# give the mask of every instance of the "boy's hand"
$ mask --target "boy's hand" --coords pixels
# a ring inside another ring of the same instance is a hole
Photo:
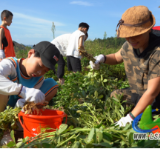
[[[5,58],[5,54],[3,50],[1,48],[0,51],[0,59],[4,59]]]
[[[128,123],[132,124],[130,123],[134,120],[132,118],[128,113],[126,117],[122,117],[117,123],[116,121],[116,126],[119,125],[121,127],[126,127],[124,126]]]
[[[59,78],[59,82],[62,86],[64,83],[64,78]]]
[[[37,103],[35,104],[42,103],[42,105],[45,101],[45,94],[40,91],[39,89],[31,88],[30,88],[23,86],[21,91],[19,95],[20,96],[26,101],[28,102],[32,102]]]
[[[17,103],[16,103],[15,107],[19,107],[23,108],[24,105],[26,101],[23,99],[18,99]]]

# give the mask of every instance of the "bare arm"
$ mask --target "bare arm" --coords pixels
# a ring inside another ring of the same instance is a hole
[[[121,52],[121,48],[119,51],[113,54],[106,55],[106,61],[105,62],[106,64],[115,65],[123,62],[123,59],[120,53]]]
[[[2,51],[2,40],[4,36],[4,29],[2,28],[0,28],[0,48]]]
[[[83,44],[85,36],[81,36],[79,39],[78,48],[83,48],[84,50],[84,45]]]
[[[153,79],[152,79],[148,81],[148,88],[142,96],[136,106],[132,111],[132,113],[135,117],[137,116],[144,111],[147,106],[152,104],[152,103],[157,96],[160,92],[160,77],[158,77]]]

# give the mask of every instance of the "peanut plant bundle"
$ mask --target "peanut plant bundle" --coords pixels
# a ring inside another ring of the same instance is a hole
[[[94,56],[88,53],[87,52],[86,50],[81,47],[79,48],[78,48],[81,56],[83,56],[90,60],[90,61],[95,62],[95,58],[93,57]]]
[[[40,111],[39,107],[40,108],[42,108],[42,107],[47,105],[49,103],[46,101],[45,100],[44,104],[38,104],[38,105],[33,102],[26,102],[24,105],[23,109],[26,115],[27,114],[33,114],[33,111],[36,111],[38,113],[36,114],[41,114]]]

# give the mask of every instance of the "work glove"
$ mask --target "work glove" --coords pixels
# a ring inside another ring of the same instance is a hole
[[[45,94],[40,91],[39,89],[31,88],[30,88],[23,86],[19,95],[20,96],[27,102],[34,102],[36,104],[43,104],[45,101]]]
[[[106,59],[105,55],[101,54],[99,55],[94,57],[96,60],[94,64],[91,60],[90,63],[90,65],[92,69],[98,70],[99,68],[100,63],[104,63]]]
[[[26,101],[23,99],[18,99],[18,101],[16,103],[15,107],[19,107],[23,108],[24,105]]]
[[[91,67],[91,68],[95,70],[99,70],[99,64],[96,64],[91,61],[89,62]]]
[[[15,107],[21,107],[23,109],[20,111],[24,112],[23,107],[26,101],[23,99],[18,99],[18,101],[16,103]]]
[[[3,50],[1,48],[0,51],[0,58],[1,60],[5,58],[5,54]]]
[[[122,117],[119,121],[115,123],[117,127],[118,124],[120,127],[125,127],[127,123],[128,123],[132,124],[130,123],[134,120],[133,119],[130,115],[131,114],[127,114],[127,116],[126,117]]]

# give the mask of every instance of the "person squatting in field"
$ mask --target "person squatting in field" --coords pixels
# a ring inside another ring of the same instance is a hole
[[[116,97],[116,94],[123,94],[124,99],[126,99],[127,103],[135,105],[134,109],[125,117],[122,117],[116,124],[120,126],[125,126],[128,122],[131,123],[134,119],[138,115],[143,112],[148,105],[152,105],[152,108],[160,108],[160,37],[155,35],[150,31],[155,24],[155,18],[152,13],[147,7],[143,6],[135,6],[126,10],[123,15],[117,26],[118,27],[117,33],[117,37],[125,38],[126,41],[118,52],[104,56],[102,54],[97,56],[95,63],[90,62],[91,67],[94,69],[98,69],[100,63],[105,63],[111,65],[115,65],[124,62],[125,70],[129,83],[130,87],[128,88],[116,90],[111,93],[111,98],[112,96]]]
[[[64,84],[64,77],[63,79],[64,73],[65,62],[63,58],[64,57],[66,57],[67,48],[69,43],[71,34],[65,34],[61,35],[57,37],[53,40],[50,42],[56,46],[60,53],[60,57],[59,58],[57,72],[57,76],[59,79],[60,84]],[[88,37],[88,32],[87,34],[86,32],[84,41],[86,41],[86,40]]]
[[[6,106],[17,107],[23,107],[24,103],[27,102],[33,102],[36,104],[42,104],[46,101],[50,101],[55,95],[57,93],[58,87],[57,83],[54,79],[50,78],[44,79],[44,74],[50,70],[53,70],[55,73],[55,64],[58,62],[60,54],[58,49],[54,45],[47,41],[43,41],[33,46],[33,50],[32,48],[28,53],[28,56],[25,60],[24,58],[18,59],[15,57],[10,57],[3,59],[0,63],[0,82],[1,80],[0,87],[0,112],[4,111]],[[10,135],[7,131],[3,137],[1,141],[1,143],[8,143],[8,142],[11,138],[10,139]]]
[[[84,49],[85,34],[88,32],[89,26],[87,23],[83,23],[83,22],[79,24],[78,30],[77,30],[71,34],[69,42],[67,49],[67,54],[66,52],[67,60],[67,66],[69,71],[78,72],[76,71],[81,71],[81,61],[80,59],[82,58],[79,52],[79,49],[77,48],[82,48]]]
[[[2,10],[1,16],[2,24],[1,22],[0,31],[0,62],[3,58],[10,57],[15,57],[14,47],[10,32],[7,27],[8,26],[10,26],[12,22],[13,16],[13,15],[10,11],[6,10],[4,10],[3,12]]]

